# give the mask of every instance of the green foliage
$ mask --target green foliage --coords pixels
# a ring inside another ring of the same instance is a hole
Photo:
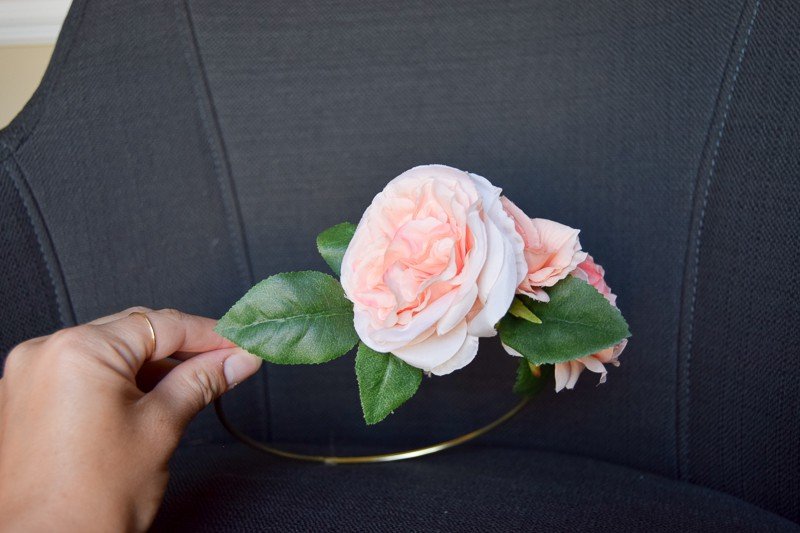
[[[338,277],[341,273],[341,263],[346,250],[355,232],[356,227],[353,223],[345,222],[324,230],[317,238],[317,248],[324,259]]]
[[[511,306],[508,313],[515,317],[523,319],[535,324],[542,324],[541,319],[528,309],[518,297],[515,297],[512,302]]]
[[[614,345],[630,335],[627,324],[618,309],[613,306],[593,287],[582,280],[570,276],[548,290],[550,302],[546,303],[538,302],[526,297],[522,300],[526,307],[542,320],[542,324],[535,324],[507,313],[498,326],[502,342],[520,353],[531,363],[537,364],[564,362],[597,352]]]
[[[216,328],[218,333],[251,353],[271,362],[281,364],[311,364],[329,361],[347,353],[359,341],[353,325],[353,305],[345,297],[342,287],[332,276],[318,272],[304,271],[276,274],[257,284],[240,299],[220,320]]]
[[[516,393],[525,396],[533,396],[539,393],[547,384],[552,382],[553,369],[553,365],[546,365],[538,366],[531,363],[524,358],[520,358],[520,360],[516,375],[516,379],[513,390]]]
[[[421,382],[422,376],[422,371],[409,365],[394,355],[377,352],[360,342],[357,353],[355,367],[358,382],[360,398],[365,421],[370,425],[378,423],[415,394]]]

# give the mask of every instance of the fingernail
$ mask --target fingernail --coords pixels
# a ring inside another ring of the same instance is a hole
[[[262,363],[261,359],[246,352],[242,351],[229,356],[224,362],[223,370],[229,388],[231,388],[253,375],[260,367]]]

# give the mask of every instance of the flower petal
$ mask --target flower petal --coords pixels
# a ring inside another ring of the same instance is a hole
[[[555,364],[554,370],[555,382],[555,391],[559,392],[564,389],[566,385],[570,378],[570,366],[568,362],[566,363],[559,363]]]
[[[478,337],[467,335],[465,339],[464,343],[457,353],[444,363],[436,367],[431,370],[432,374],[440,376],[445,375],[462,368],[471,362],[477,354],[479,343]]]
[[[447,333],[464,320],[467,314],[473,308],[478,292],[477,285],[472,284],[467,286],[467,293],[449,309],[439,321],[437,325],[437,334],[442,335]]]
[[[436,324],[439,319],[447,312],[455,298],[455,291],[441,297],[415,316],[408,324],[375,331],[366,331],[366,336],[378,343],[386,345],[392,353],[398,348],[412,342]],[[362,334],[356,321],[356,330],[360,337],[372,348]]]
[[[501,343],[502,346],[507,353],[513,356],[520,357],[524,357],[522,354],[505,344]]]
[[[483,307],[479,312],[470,322],[469,327],[470,334],[480,337],[490,337],[496,334],[495,325],[507,312],[514,297],[517,284],[516,273],[516,267],[513,248],[511,242],[503,241],[503,263],[499,274],[486,299],[483,303]]]
[[[444,335],[432,334],[424,340],[413,344],[393,349],[392,353],[410,365],[428,372],[452,358],[463,347],[467,334],[466,320]]]
[[[588,356],[579,359],[578,361],[583,364],[586,368],[592,372],[602,374],[606,374],[607,372],[604,366],[598,359],[593,356]]]
[[[576,360],[571,360],[573,361],[569,361],[570,371],[570,376],[565,386],[568,389],[573,389],[580,375],[584,368],[585,368],[583,364]]]

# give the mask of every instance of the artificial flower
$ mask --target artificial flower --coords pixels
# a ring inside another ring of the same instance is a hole
[[[354,305],[354,325],[360,339],[373,350],[392,353],[410,365],[437,375],[448,374],[463,367],[473,360],[478,350],[478,338],[496,335],[495,324],[507,313],[517,288],[529,271],[523,252],[523,240],[500,200],[500,190],[483,177],[443,165],[427,165],[413,168],[396,177],[375,197],[363,216],[342,260],[341,282],[347,297]]]

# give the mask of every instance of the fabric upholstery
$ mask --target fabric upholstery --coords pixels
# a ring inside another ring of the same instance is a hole
[[[325,466],[274,459],[236,444],[224,448],[205,446],[182,449],[174,461],[174,474],[163,511],[156,521],[153,531],[278,531],[283,532],[306,531],[410,531],[471,532],[501,531],[662,532],[760,531],[767,532],[797,531],[797,525],[722,493],[669,480],[662,477],[590,459],[553,453],[476,446],[451,451],[419,460],[378,465]]]
[[[37,235],[31,212],[35,207],[30,201],[26,203],[21,192],[12,176],[14,172],[11,161],[7,159],[0,166],[0,228],[0,257],[4,258],[4,273],[0,278],[0,300],[3,304],[1,318],[3,326],[0,336],[0,365],[6,353],[20,340],[40,336],[58,328],[62,322],[60,316],[52,277],[45,260],[42,246],[49,246],[39,240],[47,237]]]
[[[800,3],[789,1],[762,1],[750,10],[744,36],[733,59],[736,78],[725,97],[723,115],[712,140],[711,164],[701,172],[700,209],[695,229],[691,275],[687,335],[688,349],[680,395],[685,409],[681,421],[683,431],[682,478],[739,496],[800,521],[800,327],[800,279],[792,273],[800,262],[800,62]]]
[[[512,447],[560,452],[541,486],[566,478],[581,491],[580,475],[570,454],[593,458],[583,464],[624,492],[629,469],[682,481],[717,489],[800,522],[799,349],[797,284],[789,274],[797,262],[798,238],[798,7],[789,0],[634,0],[469,2],[415,1],[401,3],[173,0],[74,0],[48,72],[31,104],[0,136],[0,194],[3,230],[2,346],[132,305],[163,306],[219,317],[254,281],[287,269],[326,269],[314,248],[314,235],[331,224],[356,219],[385,181],[415,164],[440,162],[467,169],[494,179],[528,212],[582,228],[581,241],[604,267],[634,336],[607,385],[596,387],[596,377],[585,375],[574,392],[547,392],[502,431],[482,439],[503,458],[471,451],[432,463],[430,476],[469,478],[468,469],[496,463],[497,492],[517,467],[529,472],[542,452],[502,451]],[[378,427],[364,427],[350,356],[318,368],[269,367],[225,398],[226,412],[241,428],[257,438],[338,451],[427,442],[478,427],[510,407],[515,363],[493,339],[483,341],[477,362],[451,376],[425,381],[419,395]],[[174,465],[177,485],[228,459],[206,447],[186,450]],[[189,430],[185,446],[232,442],[208,411]],[[675,509],[704,491],[676,481]],[[264,460],[237,450],[231,464],[241,471]],[[161,523],[179,519],[185,511],[174,492]],[[247,495],[230,487],[226,506],[243,505]],[[339,495],[354,477],[324,485]],[[287,476],[298,465],[270,465]],[[424,461],[389,472],[428,468]]]

